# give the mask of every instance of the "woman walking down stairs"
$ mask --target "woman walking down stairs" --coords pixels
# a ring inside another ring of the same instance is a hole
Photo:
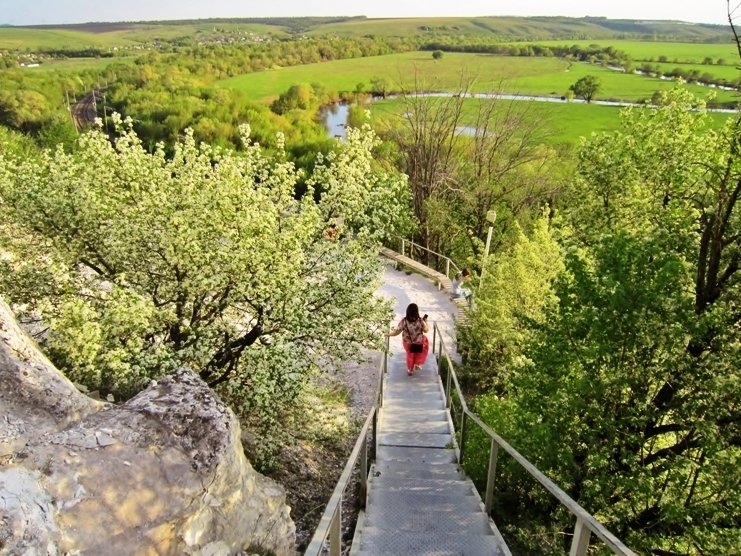
[[[360,556],[372,555],[405,556],[431,554],[439,555],[494,556],[510,554],[494,523],[488,517],[472,482],[458,469],[452,431],[435,357],[431,353],[425,364],[411,376],[407,374],[405,353],[398,336],[391,338],[388,371],[385,377],[383,401],[379,416],[376,460],[371,470],[365,511],[359,518],[350,554]],[[407,276],[389,269],[384,294],[394,299],[396,314],[404,315],[408,303],[413,299],[418,302],[420,312],[429,313],[430,321],[437,320],[453,334],[451,303],[447,294],[419,276]],[[444,339],[447,345],[451,345],[452,336]]]

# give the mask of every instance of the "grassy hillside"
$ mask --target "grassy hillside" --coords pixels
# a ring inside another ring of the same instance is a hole
[[[462,80],[475,79],[473,91],[498,91],[526,95],[561,96],[578,79],[586,75],[597,75],[604,85],[597,98],[635,101],[648,98],[656,91],[674,87],[674,82],[637,75],[628,75],[601,67],[582,63],[572,63],[556,58],[521,58],[474,54],[447,53],[439,60],[433,60],[429,52],[413,52],[403,54],[334,61],[279,69],[240,76],[219,82],[224,86],[239,90],[253,100],[271,101],[294,84],[318,82],[338,91],[355,90],[358,82],[369,86],[374,77],[386,77],[394,89],[413,88],[416,80],[424,90],[457,91]],[[736,99],[735,93],[718,91],[718,101],[731,102]],[[698,96],[706,96],[711,90],[695,85],[687,85]]]
[[[311,35],[317,36],[328,35],[359,36],[370,35],[393,36],[411,36],[434,39],[445,35],[466,36],[479,36],[501,40],[591,40],[628,38],[639,39],[659,39],[690,42],[729,42],[731,37],[728,28],[721,26],[663,21],[609,20],[598,18],[532,17],[418,18],[368,19],[364,17],[346,18],[308,18],[293,18],[208,19],[204,20],[113,23],[91,23],[75,25],[54,25],[30,27],[0,27],[0,49],[70,49],[126,47],[151,43],[159,40],[174,41],[207,41],[238,40],[246,34],[280,37]]]
[[[666,40],[683,40],[696,42],[730,40],[730,32],[722,26],[660,21],[609,20],[598,18],[536,17],[503,17],[493,16],[469,18],[408,18],[355,20],[313,27],[311,35],[334,34],[351,36],[371,34],[390,36],[431,36],[450,34],[482,35],[496,38],[528,40],[564,37],[576,39],[583,38],[613,38],[626,37],[655,38],[660,37]]]
[[[83,49],[92,47],[105,49],[116,48],[128,48],[151,44],[160,41],[203,41],[212,42],[223,40],[235,42],[250,35],[270,36],[281,38],[288,36],[285,28],[265,23],[243,23],[232,21],[203,20],[194,22],[148,23],[97,23],[74,25],[26,27],[0,27],[0,49],[13,50]]]
[[[106,49],[117,47],[131,47],[140,43],[124,37],[114,31],[103,33],[95,33],[87,31],[81,31],[64,28],[52,28],[0,27],[0,49],[7,50],[27,50],[35,51],[42,50],[99,48]]]

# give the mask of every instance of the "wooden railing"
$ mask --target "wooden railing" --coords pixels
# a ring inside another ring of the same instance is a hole
[[[384,375],[388,369],[388,339],[379,366],[379,376],[377,386],[376,402],[369,411],[357,440],[306,551],[304,556],[318,556],[325,554],[327,542],[329,543],[329,556],[339,556],[342,551],[342,533],[341,528],[343,499],[355,467],[359,462],[360,498],[360,506],[364,507],[366,496],[369,465],[375,460],[377,437],[377,429],[378,413],[383,401],[383,383]],[[368,449],[369,433],[373,443],[370,453]]]
[[[437,355],[438,372],[444,358],[447,370],[444,388],[445,394],[446,408],[450,411],[451,419],[459,434],[458,463],[463,464],[469,424],[477,425],[491,440],[490,446],[486,488],[483,499],[487,513],[491,513],[498,454],[501,448],[520,465],[563,505],[575,518],[574,533],[569,556],[586,556],[592,534],[599,538],[613,553],[623,556],[636,556],[632,551],[559,487],[497,434],[469,409],[463,396],[455,370],[439,329],[436,322],[433,326],[433,341],[432,352]],[[461,409],[459,418],[453,414],[451,402],[454,395]]]

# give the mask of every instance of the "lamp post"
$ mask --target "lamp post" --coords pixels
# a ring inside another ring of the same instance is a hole
[[[493,226],[496,220],[496,210],[491,210],[487,212],[486,219],[489,223],[488,231],[482,263],[481,271],[480,275],[479,288],[480,289],[483,283],[485,268],[488,257],[490,246],[493,230]]]

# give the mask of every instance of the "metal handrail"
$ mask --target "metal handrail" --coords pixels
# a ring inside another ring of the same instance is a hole
[[[454,276],[458,274],[461,269],[447,256],[434,251],[412,241],[400,236],[394,236],[401,241],[401,255],[407,256],[406,251],[406,244],[410,244],[409,255],[411,259],[412,248],[417,248],[423,250],[440,258],[441,259],[446,261],[446,269],[445,274],[447,278],[451,278],[450,270],[452,266],[455,270]]]
[[[368,434],[371,427],[374,444],[371,454],[370,461],[374,461],[376,452],[378,412],[383,402],[383,378],[388,369],[388,339],[379,366],[379,378],[377,386],[376,402],[369,411],[354,447],[343,470],[307,549],[303,555],[308,556],[318,556],[324,553],[325,543],[329,539],[329,556],[340,556],[342,547],[341,531],[343,495],[348,485],[357,461],[360,460],[361,502],[361,508],[365,503],[365,495],[367,488],[369,455],[368,450]]]
[[[487,513],[491,512],[498,453],[500,448],[506,452],[561,503],[576,519],[573,538],[570,550],[570,556],[586,556],[592,533],[616,554],[623,556],[635,556],[635,554],[581,506],[489,427],[469,409],[463,396],[453,364],[438,327],[434,322],[432,351],[437,353],[438,373],[440,369],[440,362],[444,355],[448,369],[445,391],[446,408],[450,411],[454,385],[454,391],[461,406],[460,441],[458,452],[458,463],[462,465],[467,437],[468,420],[475,424],[491,439],[487,480],[484,502]],[[455,420],[451,419],[455,425]]]

